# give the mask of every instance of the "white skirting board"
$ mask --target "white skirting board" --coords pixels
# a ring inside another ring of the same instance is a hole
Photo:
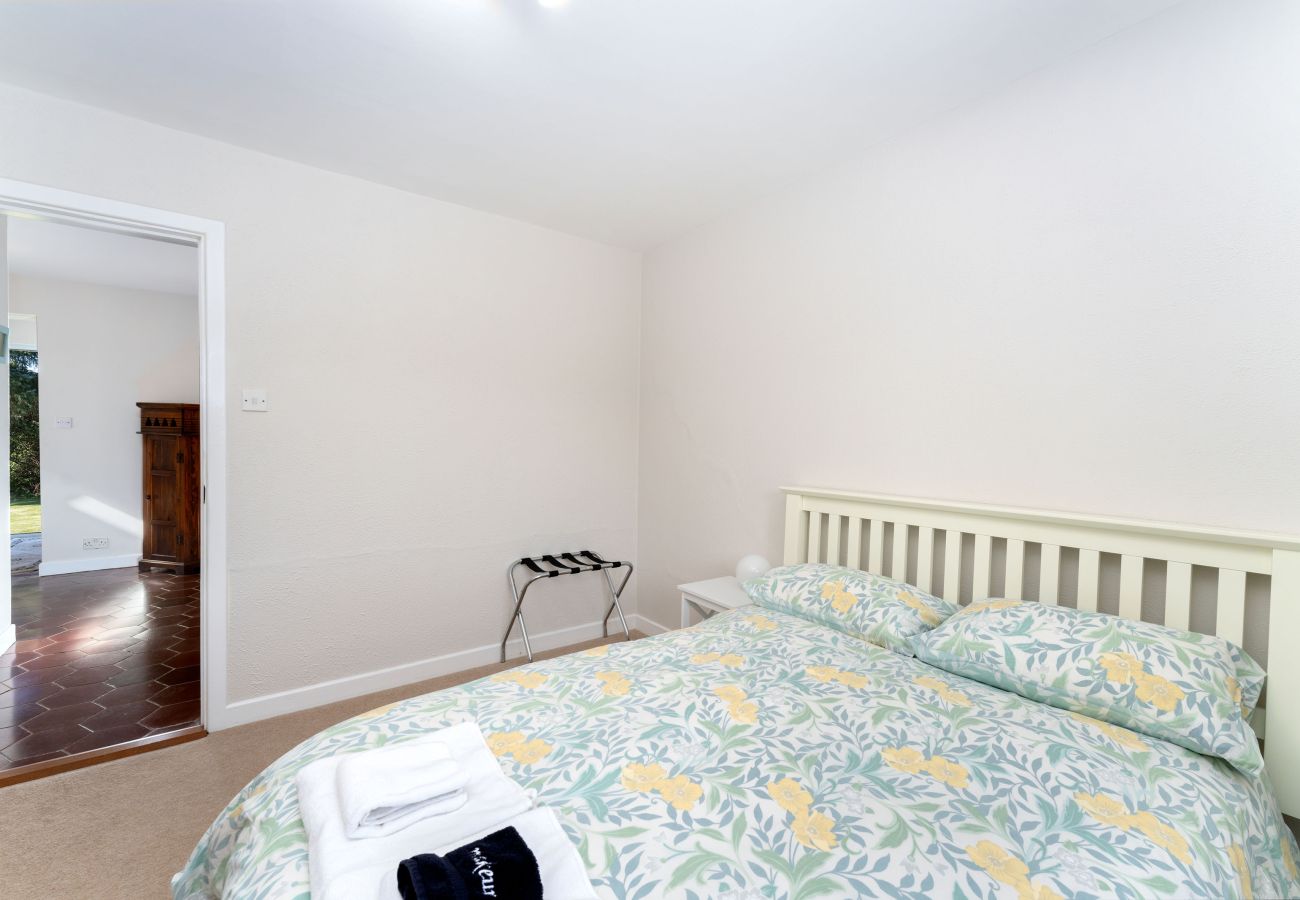
[[[137,566],[141,558],[140,554],[129,554],[119,556],[64,560],[42,561],[39,565],[39,576],[68,574],[82,572],[131,567]]]
[[[206,727],[211,732],[311,708],[499,662],[499,644],[492,644],[272,694],[231,703],[223,710],[211,710],[207,717]],[[601,637],[601,623],[597,621],[562,629],[530,635],[534,652],[549,650]],[[629,628],[647,635],[664,633],[670,629],[634,613],[627,618]],[[508,660],[522,663],[523,641],[515,638],[507,646]],[[611,635],[617,632],[613,625]]]

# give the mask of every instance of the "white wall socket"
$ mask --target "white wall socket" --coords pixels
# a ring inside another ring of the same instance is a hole
[[[107,548],[109,545],[109,539],[106,537],[91,537],[82,539],[82,550],[90,550]]]
[[[62,417],[60,418],[56,418],[55,423],[55,428],[66,429],[71,429],[74,425],[74,421],[72,417]]]
[[[268,410],[268,401],[265,389],[243,389],[241,408],[245,411],[253,411],[264,412]]]

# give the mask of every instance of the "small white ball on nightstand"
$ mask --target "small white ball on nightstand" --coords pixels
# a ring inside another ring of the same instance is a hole
[[[742,582],[765,575],[772,567],[768,560],[758,554],[751,554],[744,557],[738,562],[735,572],[736,578]]]

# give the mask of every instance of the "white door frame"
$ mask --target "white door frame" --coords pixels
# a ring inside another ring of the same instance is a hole
[[[210,732],[227,726],[227,538],[226,318],[224,223],[58,189],[0,178],[0,212],[196,246],[199,252],[200,428],[202,504],[200,587],[201,720]]]

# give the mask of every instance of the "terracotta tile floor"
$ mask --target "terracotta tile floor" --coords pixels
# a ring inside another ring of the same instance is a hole
[[[196,724],[199,720],[199,576],[155,572],[141,575],[134,568],[41,577],[13,578],[13,613],[17,628],[18,644],[0,656],[0,770],[100,748]]]

